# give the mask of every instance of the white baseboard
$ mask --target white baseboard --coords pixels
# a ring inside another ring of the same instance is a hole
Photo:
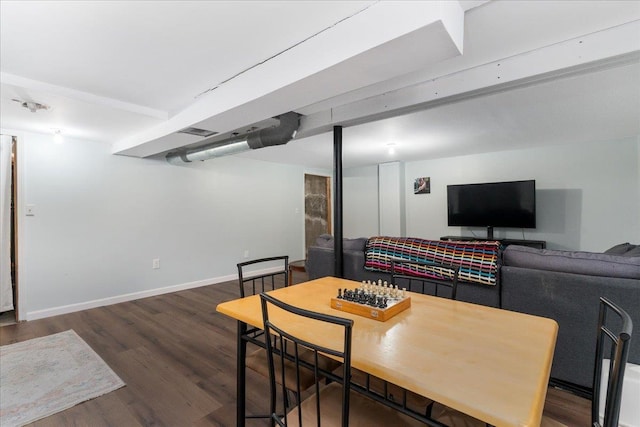
[[[230,275],[215,278],[202,280],[159,288],[126,294],[100,299],[34,311],[28,311],[24,320],[28,321],[90,309],[134,300],[169,293],[210,285],[233,280],[237,280],[238,275]]]

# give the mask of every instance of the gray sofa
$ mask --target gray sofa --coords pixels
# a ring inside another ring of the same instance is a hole
[[[356,238],[354,239],[343,239],[343,268],[344,278],[357,281],[368,280],[376,281],[380,279],[385,280],[390,280],[390,274],[382,272],[365,270],[365,248],[368,238]],[[306,270],[310,280],[326,276],[335,276],[334,241],[332,235],[321,235],[314,246],[309,247],[306,263]],[[458,286],[457,295],[458,300],[496,307],[500,307],[500,285],[489,286],[480,284],[460,282]]]
[[[606,296],[627,310],[633,319],[635,331],[631,344],[629,362],[640,364],[640,246],[621,244],[603,253],[558,251],[518,246],[509,246],[503,250],[498,282],[495,286],[467,283],[459,283],[457,299],[474,303],[552,318],[559,323],[559,331],[551,375],[553,383],[569,388],[586,395],[590,392],[592,378],[599,300],[599,296]],[[389,274],[364,270],[366,238],[343,240],[343,253],[344,277],[355,281],[389,279]],[[334,275],[333,237],[323,234],[309,250],[306,263],[309,279]]]
[[[640,246],[624,244],[613,248],[605,253],[601,253],[542,250],[519,246],[509,246],[504,250],[501,271],[502,306],[506,309],[555,319],[560,324],[551,375],[552,379],[560,385],[578,386],[586,391],[591,388],[595,354],[595,344],[600,296],[605,296],[622,307],[631,315],[635,327],[630,348],[629,363],[640,364]],[[626,245],[629,249],[625,251],[615,251]]]

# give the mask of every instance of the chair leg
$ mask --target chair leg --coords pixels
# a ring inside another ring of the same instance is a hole
[[[284,401],[285,408],[290,408],[290,400],[289,395],[290,391],[288,390],[287,390],[283,397]]]
[[[432,416],[432,412],[434,403],[432,402],[427,406],[426,410],[426,414],[425,414],[427,418],[431,418]]]
[[[291,409],[295,403],[296,405],[300,403],[300,401],[299,397],[296,392],[287,389],[287,391],[284,397],[284,401],[285,405],[286,408]],[[291,396],[288,395],[291,394]]]

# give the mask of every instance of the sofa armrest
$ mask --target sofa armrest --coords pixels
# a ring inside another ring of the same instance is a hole
[[[551,318],[558,322],[559,330],[552,368],[551,377],[589,388],[591,388],[594,364],[599,302],[601,296],[607,297],[628,311],[635,325],[640,325],[640,280],[634,279],[585,275],[518,267],[504,264],[501,269],[502,301],[504,309]],[[629,355],[629,363],[640,363],[640,340],[632,340]]]
[[[313,280],[319,278],[327,276],[335,276],[335,268],[334,249],[314,246],[313,246],[308,249],[306,264],[306,269],[309,280]],[[343,250],[343,268],[344,278],[358,281],[362,280],[365,259],[363,251],[355,250]]]
[[[343,251],[344,255],[343,262],[344,274],[344,278],[352,280],[359,281],[365,280],[363,275],[365,262],[365,256],[364,251],[348,250]]]
[[[540,249],[514,245],[510,245],[503,252],[503,265],[540,270],[588,275],[592,276],[613,277],[632,279],[640,279],[640,257],[633,257],[581,251],[568,251]]]
[[[309,280],[312,280],[327,276],[334,276],[335,268],[334,252],[333,248],[329,248],[316,246],[312,246],[308,248],[306,263],[305,267]]]

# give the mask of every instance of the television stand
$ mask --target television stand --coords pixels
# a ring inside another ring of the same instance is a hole
[[[493,227],[491,226],[487,226],[487,240],[494,240]]]
[[[514,245],[526,246],[538,249],[546,249],[546,241],[536,240],[529,240],[509,239],[505,238],[501,239],[484,238],[480,238],[471,236],[442,236],[439,240],[448,241],[485,241],[489,240],[494,241],[499,241],[503,246]]]

